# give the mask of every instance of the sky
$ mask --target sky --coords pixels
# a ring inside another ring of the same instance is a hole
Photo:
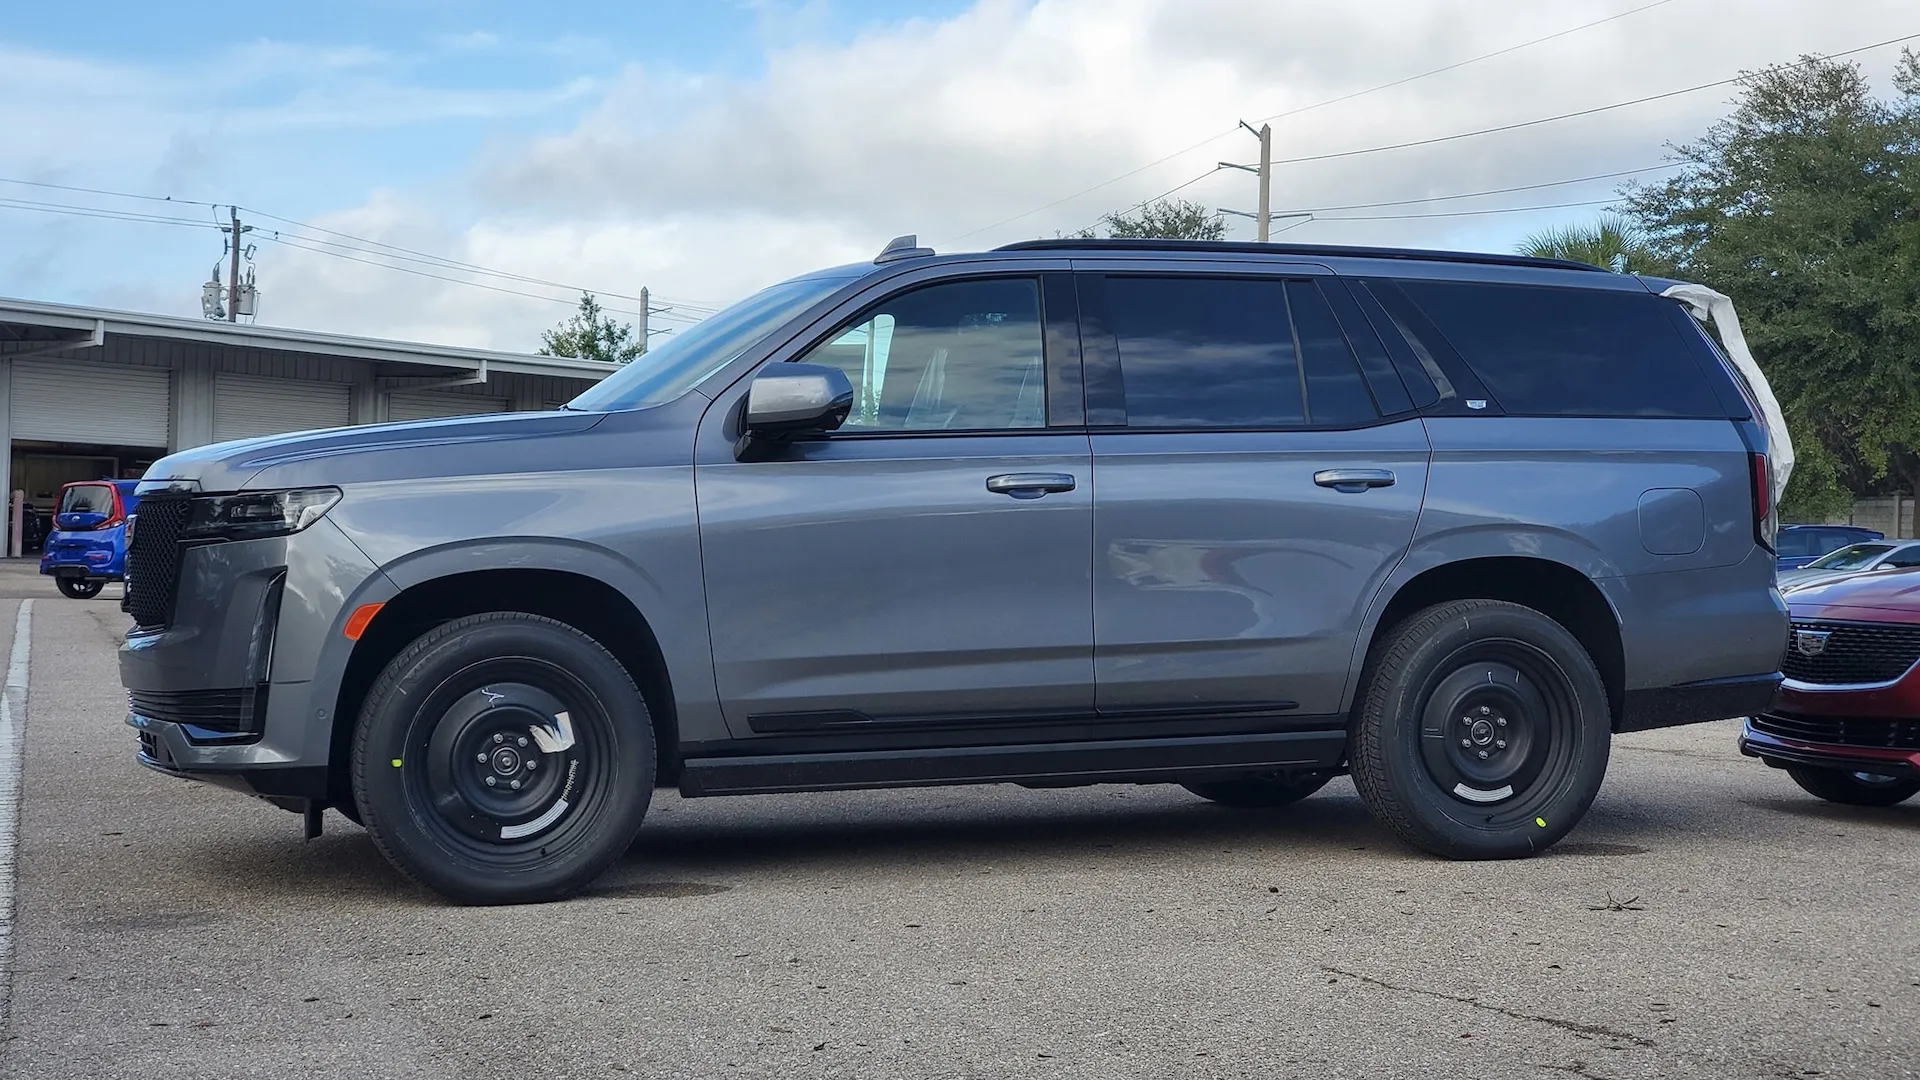
[[[0,38],[0,296],[198,316],[201,284],[222,257],[224,238],[212,224],[240,206],[265,324],[529,352],[587,288],[630,318],[642,285],[655,297],[654,328],[669,331],[785,276],[872,257],[891,237],[909,232],[942,251],[976,249],[1073,230],[1169,190],[1213,208],[1253,210],[1255,177],[1217,164],[1255,161],[1258,141],[1237,123],[1273,124],[1275,211],[1313,211],[1275,224],[1291,240],[1507,251],[1540,228],[1591,220],[1629,179],[1658,180],[1671,144],[1694,140],[1730,108],[1727,85],[1507,131],[1385,149],[1683,90],[1776,62],[1920,34],[1912,0],[724,0],[343,0],[298,4],[13,0]],[[1884,87],[1899,45],[1852,56]],[[1252,238],[1252,221],[1229,217],[1235,238]]]

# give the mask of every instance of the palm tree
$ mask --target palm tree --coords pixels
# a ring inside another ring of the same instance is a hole
[[[1618,213],[1604,213],[1590,226],[1570,225],[1553,228],[1530,235],[1515,250],[1521,255],[1577,261],[1622,273],[1662,274],[1670,269],[1648,246],[1643,232],[1635,222]]]

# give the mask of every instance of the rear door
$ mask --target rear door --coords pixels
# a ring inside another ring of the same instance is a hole
[[[1102,715],[1183,717],[1214,730],[1289,727],[1338,714],[1367,605],[1408,546],[1423,500],[1430,447],[1408,390],[1338,279],[1319,267],[1262,265],[1174,274],[1148,268],[1089,270],[1079,275],[1094,474],[1094,615],[1096,700]]]

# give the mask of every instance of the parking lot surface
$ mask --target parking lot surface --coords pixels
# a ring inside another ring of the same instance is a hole
[[[94,602],[61,600],[47,582],[11,566],[0,572],[0,656],[24,596],[33,604],[9,1023],[0,1069],[5,1077],[950,1077],[1899,1077],[1920,1075],[1920,804],[1873,812],[1825,805],[1734,750],[1731,722],[1619,738],[1601,798],[1582,827],[1550,854],[1524,862],[1452,864],[1411,853],[1375,826],[1344,779],[1299,806],[1275,811],[1225,811],[1165,785],[1037,791],[1005,786],[685,801],[662,791],[632,852],[592,894],[557,906],[449,908],[389,870],[362,831],[330,813],[325,836],[303,844],[299,818],[238,795],[149,773],[134,764],[113,651],[126,624],[115,585]]]

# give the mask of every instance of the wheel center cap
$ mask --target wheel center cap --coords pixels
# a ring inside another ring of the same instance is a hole
[[[1494,725],[1485,719],[1473,721],[1469,729],[1469,736],[1476,745],[1483,746],[1488,745],[1494,741]]]
[[[521,756],[515,749],[508,747],[500,747],[495,750],[491,757],[491,764],[495,774],[506,775],[517,772],[521,765]]]

